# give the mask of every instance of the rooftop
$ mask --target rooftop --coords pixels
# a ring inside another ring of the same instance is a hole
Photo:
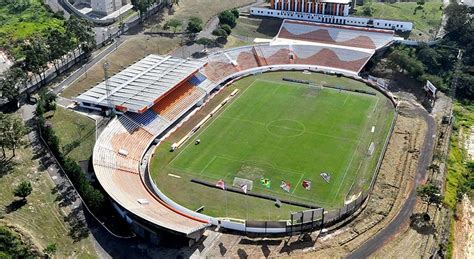
[[[151,107],[163,96],[169,91],[181,83],[201,68],[205,63],[201,61],[177,58],[169,56],[150,55],[109,78],[107,81],[109,88],[109,94],[107,94],[105,81],[90,89],[76,98],[77,101],[106,107],[119,108],[134,112],[142,112]],[[110,101],[113,105],[108,105]]]

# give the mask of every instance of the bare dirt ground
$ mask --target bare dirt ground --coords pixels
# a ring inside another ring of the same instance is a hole
[[[458,206],[457,217],[455,221],[454,233],[453,254],[453,258],[474,258],[474,205],[467,195],[464,195],[462,201]]]
[[[465,142],[466,149],[472,161],[473,159],[474,161],[474,127],[471,127],[470,131],[467,138],[466,139],[466,144]]]

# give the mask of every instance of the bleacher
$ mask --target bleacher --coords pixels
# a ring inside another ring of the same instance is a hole
[[[290,55],[291,53],[288,45],[262,45],[264,46],[260,46],[261,52],[262,53],[265,60],[268,65],[274,65],[289,64],[290,62]]]
[[[350,26],[338,25],[323,24],[312,22],[289,20],[285,20],[281,26],[277,39],[284,39],[310,42],[358,48],[375,50],[384,47],[393,41],[394,35],[393,31],[369,28],[363,28]]]
[[[295,64],[299,64],[316,65],[321,66],[338,68],[351,71],[359,71],[371,57],[370,53],[352,50],[336,48],[327,48],[315,46],[305,45],[292,45],[293,52],[295,55]]]
[[[204,97],[205,93],[198,88],[194,86],[189,82],[185,82],[185,83],[181,85],[155,104],[152,108],[152,110],[168,121],[172,121],[178,118],[192,106],[194,106],[200,99]]]
[[[223,52],[208,57],[209,61],[205,67],[204,68],[204,72],[206,76],[206,77],[215,82],[216,82],[223,78],[233,74],[239,72],[239,69],[235,66],[231,62]]]
[[[236,49],[225,52],[231,59],[235,60],[238,66],[239,70],[246,70],[250,68],[258,67],[259,66],[255,56],[253,52],[247,48],[243,50],[239,49],[241,48],[236,48]]]
[[[130,112],[126,112],[128,113],[124,114],[132,120],[139,124],[144,128],[151,133],[155,135],[163,131],[166,127],[168,123],[168,121],[167,121],[154,111],[150,109],[148,110],[142,114]]]
[[[199,73],[194,74],[188,81],[190,83],[195,86],[197,86],[203,82],[207,79],[205,76],[198,72]]]

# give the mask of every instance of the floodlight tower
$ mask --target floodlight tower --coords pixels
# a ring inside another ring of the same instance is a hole
[[[115,112],[115,110],[112,97],[111,96],[111,92],[110,87],[108,81],[108,74],[109,64],[107,60],[106,60],[103,65],[104,75],[105,79],[106,97],[107,105],[111,110],[110,116],[114,116],[113,115]]]

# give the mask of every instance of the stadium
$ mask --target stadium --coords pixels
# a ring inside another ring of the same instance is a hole
[[[100,110],[114,109],[118,115],[111,120],[97,139],[93,154],[93,167],[98,180],[113,202],[115,208],[137,233],[154,242],[158,242],[157,230],[169,231],[196,241],[201,237],[205,229],[212,226],[249,233],[286,233],[334,224],[350,216],[363,205],[370,193],[396,118],[396,100],[380,84],[360,78],[359,73],[376,52],[390,45],[394,39],[393,31],[285,20],[275,38],[266,43],[229,49],[209,55],[201,59],[184,59],[168,56],[149,55],[77,97],[76,101],[83,107]]]

